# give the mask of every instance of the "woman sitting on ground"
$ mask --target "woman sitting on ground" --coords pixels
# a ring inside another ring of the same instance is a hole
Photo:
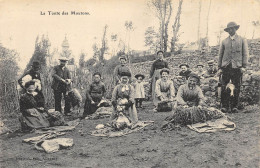
[[[175,95],[175,90],[174,86],[173,81],[169,79],[169,69],[165,68],[163,68],[160,72],[160,74],[161,78],[156,81],[155,89],[156,97],[156,106],[157,108],[154,110],[158,110],[158,104],[158,103],[165,102],[173,102]]]
[[[104,100],[104,96],[106,91],[105,86],[103,82],[101,82],[101,74],[98,72],[97,72],[93,74],[93,79],[94,77],[93,83],[90,84],[87,90],[86,97],[86,99],[84,109],[83,117],[87,117],[85,116],[95,113],[98,108],[98,105],[103,98]]]
[[[112,99],[111,99],[114,109],[114,110],[110,118],[111,122],[118,117],[119,108],[122,104],[126,108],[122,110],[125,112],[126,116],[129,116],[129,118],[131,122],[131,124],[133,124],[137,123],[138,119],[136,108],[134,102],[134,90],[133,86],[129,84],[129,78],[131,78],[131,74],[127,72],[125,72],[121,74],[121,77],[120,82],[114,89],[112,95]]]
[[[203,93],[201,89],[197,84],[201,83],[200,82],[200,77],[194,73],[191,73],[186,84],[180,86],[178,90],[176,98],[177,100],[177,106],[189,107],[194,106],[200,106],[205,105],[204,100],[205,100],[204,97]]]
[[[21,94],[20,103],[20,110],[22,114],[22,116],[20,118],[21,126],[23,131],[32,131],[30,130],[41,128],[48,127],[51,125],[50,124],[46,117],[47,115],[44,108],[44,98],[42,94],[37,94],[39,93],[34,90],[36,90],[35,83],[34,81],[30,81],[25,84],[26,93],[22,95]]]

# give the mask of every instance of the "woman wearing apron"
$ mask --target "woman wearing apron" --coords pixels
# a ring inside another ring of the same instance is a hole
[[[150,91],[152,94],[152,99],[155,106],[157,106],[157,102],[158,104],[156,97],[155,88],[155,84],[158,79],[160,79],[160,70],[164,68],[168,68],[168,63],[162,58],[164,58],[163,53],[163,51],[158,51],[157,54],[157,59],[152,65],[150,73],[150,77],[152,78],[151,84]]]

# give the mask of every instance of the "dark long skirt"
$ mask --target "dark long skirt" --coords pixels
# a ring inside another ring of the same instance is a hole
[[[102,98],[103,97],[92,97],[92,98],[95,103],[93,104],[91,104],[91,100],[87,99],[86,98],[84,109],[83,117],[87,117],[85,116],[90,115],[94,113],[95,113],[98,108],[97,106],[100,102]]]
[[[32,109],[28,109],[25,111],[29,111],[26,113],[30,113],[36,115],[36,116],[27,115],[23,115],[20,119],[21,124],[22,128],[22,130],[27,130],[43,128],[49,127],[50,125],[49,121],[47,119],[44,114],[39,112],[37,109],[33,108]]]

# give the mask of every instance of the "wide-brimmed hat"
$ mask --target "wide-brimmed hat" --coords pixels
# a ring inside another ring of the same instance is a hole
[[[207,62],[209,66],[210,65],[213,65],[214,64],[214,60],[211,60]]]
[[[60,57],[59,60],[62,61],[68,61],[69,59],[65,57]]]
[[[160,53],[165,53],[161,50],[159,50],[158,52],[157,50],[157,55]]]
[[[180,68],[183,66],[187,66],[185,67],[189,68],[189,65],[184,63],[182,64],[180,64],[179,67]]]
[[[137,79],[140,77],[142,77],[143,80],[145,77],[144,75],[140,74],[136,74],[135,77]]]
[[[237,31],[239,29],[240,25],[238,25],[234,22],[230,22],[226,25],[228,26],[223,30],[227,32],[229,28],[235,27]]]
[[[127,77],[131,77],[131,73],[129,72],[123,72],[119,75],[122,77],[127,76]]]
[[[164,73],[162,72],[167,72],[169,75],[170,71],[168,68],[163,68],[160,70],[160,74]]]
[[[197,74],[192,72],[192,73],[189,74],[189,78],[192,77],[196,78],[198,80],[198,84],[200,82],[200,78]]]

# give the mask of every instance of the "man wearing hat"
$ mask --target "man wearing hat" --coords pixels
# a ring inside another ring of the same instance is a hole
[[[229,35],[230,36],[223,40],[220,46],[219,55],[218,67],[219,69],[218,74],[221,74],[221,81],[222,87],[221,96],[222,112],[227,112],[231,107],[231,112],[238,112],[237,108],[239,99],[240,88],[243,74],[247,65],[248,53],[248,49],[247,40],[236,34],[236,32],[239,28],[239,24],[238,26],[235,22],[231,22],[227,24],[227,28],[224,29]],[[227,91],[226,86],[230,81],[235,85],[235,89],[234,96],[230,96],[230,93]]]
[[[214,77],[216,75],[217,71],[217,70],[214,66],[214,60],[211,60],[207,62],[209,67],[207,70],[206,77]]]
[[[200,106],[205,105],[205,99],[203,93],[201,89],[197,84],[200,83],[200,78],[197,74],[193,73],[190,73],[186,84],[180,86],[178,90],[176,98],[177,102],[177,106],[189,107],[194,106]]]
[[[188,79],[189,75],[191,72],[189,69],[189,65],[185,64],[181,64],[180,66],[179,64],[179,68],[182,70],[179,72],[179,76],[183,76],[184,77],[187,79]]]
[[[122,75],[122,73],[128,73],[132,74],[130,67],[126,64],[127,60],[125,55],[124,55],[120,57],[119,56],[120,64],[121,65],[117,65],[114,70],[114,83],[115,85],[118,84]],[[130,80],[131,82],[131,79]]]
[[[53,70],[53,79],[52,88],[54,91],[55,107],[55,111],[57,111],[61,112],[61,106],[62,94],[65,100],[65,104],[64,113],[65,115],[69,115],[71,106],[68,97],[67,92],[70,86],[71,81],[71,77],[69,69],[66,66],[68,59],[64,57],[62,57],[58,60],[60,60],[60,65],[55,66]]]
[[[18,81],[19,84],[24,90],[25,88],[23,80],[24,77],[29,75],[30,76],[30,80],[38,80],[40,83],[41,85],[41,79],[39,69],[40,71],[40,63],[38,61],[34,61],[32,64],[32,68],[21,76],[21,77]],[[29,81],[24,81],[27,82]],[[37,91],[39,91],[38,89]]]

